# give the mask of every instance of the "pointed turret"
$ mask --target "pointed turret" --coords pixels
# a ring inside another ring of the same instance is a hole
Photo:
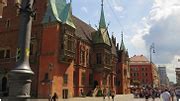
[[[104,3],[103,5],[103,0],[102,0],[101,9],[101,13],[99,25],[98,31],[97,31],[93,33],[92,34],[92,39],[94,44],[101,44],[99,43],[104,44],[105,44],[111,47],[112,46],[111,43],[108,31],[106,24],[104,13],[103,7]]]
[[[126,51],[126,50],[123,39],[123,33],[122,31],[121,37],[122,39],[121,40],[120,51]]]
[[[103,2],[104,4],[103,0],[102,0],[101,9],[101,13],[99,25],[99,29],[102,28],[106,29],[106,23],[105,19],[103,6],[104,5]]]

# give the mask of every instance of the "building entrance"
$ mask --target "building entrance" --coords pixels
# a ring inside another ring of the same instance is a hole
[[[68,89],[63,89],[63,99],[67,99],[68,97]]]

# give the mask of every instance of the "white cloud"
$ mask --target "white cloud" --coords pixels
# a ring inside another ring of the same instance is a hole
[[[147,55],[149,52],[149,48],[150,44],[154,42],[155,43],[156,53],[154,57],[153,58],[154,62],[160,64],[172,64],[170,65],[166,65],[167,67],[167,72],[168,76],[170,79],[170,81],[175,81],[175,67],[179,66],[180,68],[180,64],[178,63],[177,62],[177,58],[180,58],[180,44],[179,46],[180,40],[179,41],[180,33],[179,35],[180,29],[180,27],[179,29],[180,23],[180,18],[179,20],[180,14],[180,0],[154,0],[154,2],[152,8],[149,13],[149,15],[143,18],[142,19],[140,23],[139,21],[137,25],[136,23],[135,32],[136,34],[132,37],[131,41],[133,45],[137,48],[141,48],[142,50],[146,50],[145,54]]]
[[[114,9],[119,12],[122,12],[123,11],[123,7],[119,6],[114,6]]]
[[[137,30],[137,34],[132,37],[131,42],[135,48],[136,47],[138,49],[146,50],[144,49],[146,49],[145,46],[145,42],[142,37],[143,37],[143,33],[142,35],[141,32],[143,30]]]
[[[138,47],[144,50],[146,47],[146,50],[150,50],[148,49],[150,45],[150,44],[154,42],[156,46],[157,52],[156,57],[159,59],[156,59],[158,63],[170,63],[174,56],[179,54],[180,56],[180,52],[177,51],[180,50],[179,40],[178,37],[180,37],[180,33],[179,35],[180,29],[179,30],[180,22],[180,18],[179,20],[180,12],[180,1],[176,0],[168,1],[170,0],[155,0],[152,8],[147,17],[142,18],[142,21],[135,25],[136,27],[134,28],[136,33],[132,38],[131,42],[132,42],[134,46]],[[148,53],[148,52],[149,51],[145,52]]]
[[[121,4],[121,1],[119,0],[111,0],[113,1],[108,1],[108,3],[112,3],[111,7],[112,5],[113,7],[113,9],[118,12],[122,12],[124,9]]]
[[[154,2],[152,9],[150,13],[150,17],[152,21],[153,20],[157,21],[161,19],[165,19],[170,15],[177,12],[180,8],[180,1],[178,0],[155,0],[155,4]]]
[[[81,6],[81,10],[86,13],[88,13],[88,9],[87,8],[83,6],[82,8]]]
[[[143,0],[137,0],[137,3],[140,5],[142,5],[147,1]]]

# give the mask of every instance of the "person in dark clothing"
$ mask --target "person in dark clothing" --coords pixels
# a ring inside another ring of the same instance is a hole
[[[81,98],[82,97],[85,97],[83,90],[81,88],[80,93]]]
[[[150,93],[148,89],[146,89],[145,92],[145,97],[146,101],[148,101]]]
[[[104,88],[103,91],[103,99],[105,99],[106,95],[106,88]]]
[[[56,101],[57,98],[58,100],[58,97],[56,93],[54,93],[54,95],[52,97],[52,101]]]
[[[154,101],[155,101],[156,93],[155,89],[152,89],[152,93],[151,96],[153,100]]]
[[[111,92],[112,101],[114,101],[115,93],[115,91],[113,89]]]

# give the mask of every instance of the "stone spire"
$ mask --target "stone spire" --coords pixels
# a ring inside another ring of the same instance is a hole
[[[105,28],[106,30],[106,23],[104,13],[103,7],[104,3],[104,0],[102,0],[101,9],[101,13],[99,25],[99,30],[101,28]]]
[[[102,0],[101,9],[101,13],[99,25],[98,31],[97,31],[94,33],[92,33],[92,39],[94,44],[97,44],[102,43],[100,44],[105,44],[111,47],[112,46],[111,43],[108,31],[106,24],[104,13],[103,7],[104,3],[103,5],[103,0]]]
[[[121,36],[121,42],[120,51],[126,51],[126,50],[123,39],[123,32],[120,33],[122,33]]]

